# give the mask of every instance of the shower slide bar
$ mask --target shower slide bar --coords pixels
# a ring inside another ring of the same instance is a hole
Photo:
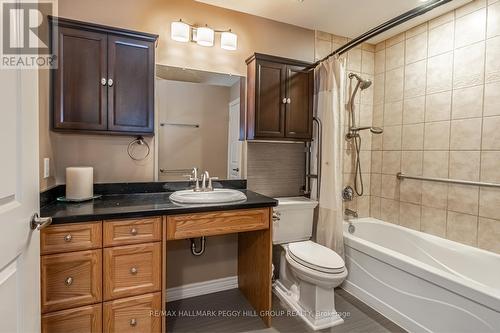
[[[500,188],[500,184],[485,182],[470,181],[453,179],[428,177],[414,176],[405,175],[405,174],[400,172],[396,175],[399,180],[408,179],[419,180],[436,182],[447,183],[466,185],[469,185],[487,187]]]

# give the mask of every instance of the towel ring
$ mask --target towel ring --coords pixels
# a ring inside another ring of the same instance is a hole
[[[127,152],[129,156],[132,160],[139,161],[146,159],[150,154],[150,147],[148,143],[146,142],[142,136],[140,136],[138,137],[129,143],[127,150]],[[133,155],[131,149],[132,148],[134,144],[141,145],[139,146],[145,145],[147,149],[146,155],[141,158],[138,158],[134,156]]]

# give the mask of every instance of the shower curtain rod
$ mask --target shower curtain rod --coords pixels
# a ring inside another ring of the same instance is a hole
[[[425,4],[404,13],[370,30],[348,42],[320,60],[312,64],[312,67],[315,67],[325,60],[332,56],[342,54],[352,49],[362,43],[368,40],[401,24],[426,13],[433,9],[452,1],[453,0],[432,0]]]

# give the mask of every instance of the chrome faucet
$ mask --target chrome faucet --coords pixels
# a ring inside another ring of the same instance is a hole
[[[354,225],[349,218],[349,216],[354,218],[358,218],[358,214],[357,212],[350,209],[346,208],[344,212],[345,216],[347,216],[348,228],[348,232],[352,234],[353,233],[355,232],[355,227]]]
[[[346,208],[344,214],[348,217],[350,216],[354,218],[358,218],[358,214],[357,212],[350,209]]]
[[[195,167],[193,167],[192,172],[192,177],[191,175],[190,181],[195,181],[195,186],[194,191],[197,192],[201,191],[199,183],[198,173],[198,169]]]
[[[201,190],[204,191],[211,191],[213,190],[212,185],[211,179],[208,171],[206,171],[203,173],[202,180],[202,186]],[[208,182],[208,188],[207,185],[207,180]]]

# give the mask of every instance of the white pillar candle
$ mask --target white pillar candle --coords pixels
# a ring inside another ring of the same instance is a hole
[[[93,167],[67,167],[66,170],[66,198],[70,200],[79,200],[91,198],[93,195]]]

